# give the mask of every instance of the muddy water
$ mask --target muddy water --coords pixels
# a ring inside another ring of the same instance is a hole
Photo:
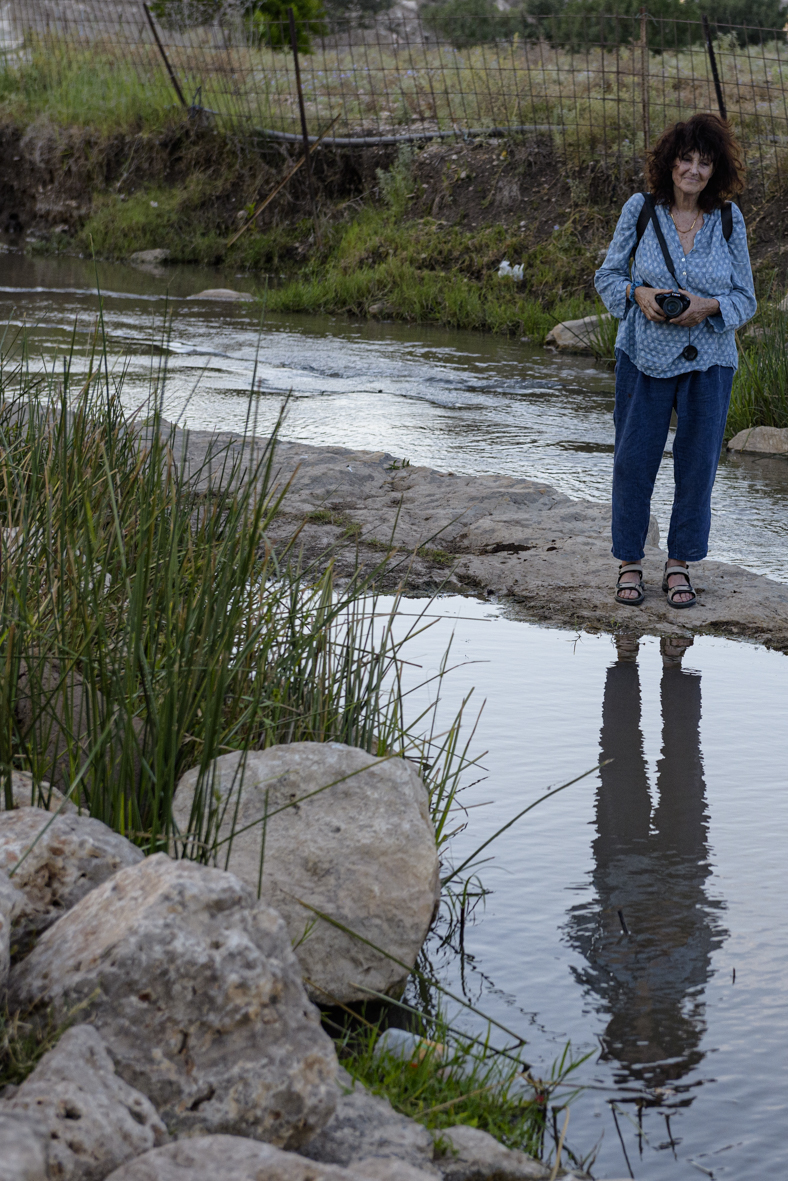
[[[170,416],[199,428],[244,429],[252,380],[256,389],[253,407],[260,431],[274,424],[284,394],[293,394],[284,435],[300,441],[388,451],[413,462],[466,473],[496,472],[541,479],[578,498],[607,501],[612,464],[612,373],[582,358],[563,358],[523,343],[446,330],[315,317],[268,316],[260,333],[260,306],[208,303],[184,298],[208,287],[224,286],[252,292],[256,285],[247,278],[195,268],[147,270],[102,263],[98,268],[111,361],[131,356],[124,389],[129,406],[144,399],[148,387],[151,353],[166,360],[169,373],[166,408]],[[788,547],[784,544],[788,491],[788,461],[784,458],[723,457],[714,495],[711,555],[788,582]],[[29,326],[31,356],[61,354],[68,346],[75,321],[86,332],[97,313],[96,269],[85,259],[27,257],[9,252],[1,257],[0,318]],[[659,476],[654,508],[665,537],[673,484],[669,462]],[[169,334],[162,328],[166,308],[174,314]]]
[[[487,604],[456,598],[441,600],[429,610],[443,617],[409,647],[413,679],[434,675],[452,632],[454,657],[470,663],[443,682],[444,718],[448,718],[472,683],[479,706],[486,699],[476,738],[487,778],[464,792],[469,827],[452,844],[450,859],[456,866],[492,833],[545,790],[606,759],[607,766],[541,805],[490,846],[478,874],[491,893],[465,929],[463,945],[455,928],[449,946],[439,949],[445,926],[431,942],[431,954],[444,979],[489,1015],[528,1038],[527,1056],[536,1071],[546,1073],[569,1040],[575,1055],[592,1054],[576,1075],[587,1088],[572,1106],[567,1143],[581,1156],[599,1144],[594,1176],[622,1178],[632,1174],[643,1181],[687,1181],[691,1178],[775,1179],[788,1176],[784,1091],[788,1058],[788,1015],[784,987],[788,933],[785,874],[788,822],[786,698],[788,667],[784,656],[728,641],[701,637],[686,651],[648,639],[638,643],[550,630],[507,618]]]
[[[581,1155],[599,1143],[595,1176],[653,1179],[782,1177],[788,1174],[783,1095],[788,1049],[788,1010],[782,993],[788,935],[784,888],[788,816],[785,658],[755,647],[702,637],[683,656],[648,639],[634,646],[531,626],[469,599],[441,600],[437,627],[412,643],[408,658],[433,672],[453,630],[455,652],[469,662],[444,685],[446,718],[472,684],[486,705],[476,736],[488,777],[465,793],[469,824],[450,849],[455,864],[544,789],[608,758],[608,766],[537,809],[499,840],[481,874],[490,894],[466,928],[464,946],[431,947],[441,974],[504,1024],[524,1032],[535,1071],[545,1072],[570,1039],[574,1053],[594,1052],[577,1076],[587,1088],[572,1107],[568,1144]],[[284,393],[293,393],[284,435],[303,441],[387,450],[412,461],[455,471],[508,473],[544,479],[573,496],[606,500],[612,459],[612,375],[581,359],[563,359],[519,343],[438,330],[305,317],[269,317],[259,334],[260,306],[205,303],[184,298],[207,287],[254,288],[239,276],[179,268],[159,274],[104,264],[98,268],[112,365],[129,357],[124,396],[130,407],[145,399],[152,359],[168,364],[167,415],[197,427],[243,429],[253,379],[253,409],[260,431],[274,422]],[[86,367],[85,336],[98,311],[93,265],[77,259],[31,259],[7,253],[1,257],[0,316],[28,329],[31,364],[42,353],[50,366],[63,355],[78,324],[76,369]],[[783,542],[788,494],[788,461],[723,458],[715,494],[712,554],[788,581],[788,549]],[[655,508],[665,531],[671,478],[661,475]],[[167,306],[176,314],[169,335],[161,326]]]

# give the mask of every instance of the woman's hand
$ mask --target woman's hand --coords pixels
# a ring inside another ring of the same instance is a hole
[[[707,298],[694,295],[684,289],[676,288],[690,299],[690,306],[681,316],[673,318],[670,322],[678,326],[690,328],[699,324],[706,318],[719,312],[719,301],[713,298]],[[672,288],[656,289],[645,287],[637,287],[632,294],[635,300],[647,318],[654,322],[666,322],[666,318],[655,298],[659,294],[673,290]]]
[[[690,307],[679,317],[674,318],[671,322],[679,326],[690,328],[700,323],[706,318],[719,312],[720,308],[718,300],[694,295],[683,289],[679,289],[684,294],[690,298]]]
[[[648,320],[655,322],[666,322],[666,318],[660,307],[656,302],[655,295],[672,290],[670,288],[662,289],[654,289],[649,287],[642,286],[634,288],[632,296]]]

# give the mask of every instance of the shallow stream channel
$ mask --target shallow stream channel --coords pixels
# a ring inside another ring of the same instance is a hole
[[[454,838],[446,863],[455,865],[543,792],[604,761],[604,767],[539,806],[492,843],[478,872],[488,895],[443,947],[439,930],[426,949],[443,980],[495,1019],[523,1034],[533,1073],[546,1075],[569,1041],[574,1055],[592,1053],[575,1077],[584,1088],[572,1104],[566,1143],[582,1158],[598,1145],[593,1176],[664,1181],[703,1177],[764,1181],[788,1176],[788,1125],[785,1095],[788,1054],[788,908],[785,901],[788,834],[787,657],[750,644],[709,637],[678,641],[577,634],[524,622],[512,606],[447,596],[434,601],[404,600],[398,625],[405,630],[422,610],[435,622],[407,645],[413,685],[436,672],[450,640],[454,670],[443,680],[441,717],[448,722],[472,685],[471,714],[484,704],[473,745],[481,764],[461,796],[467,827]],[[284,395],[291,394],[284,438],[370,450],[457,473],[502,473],[544,480],[572,497],[605,501],[612,462],[612,373],[583,358],[560,357],[528,344],[437,329],[312,317],[264,317],[258,303],[225,304],[185,298],[211,287],[257,290],[248,278],[194,269],[144,270],[67,258],[31,258],[10,252],[2,255],[0,302],[8,349],[17,327],[26,326],[29,364],[61,365],[77,324],[75,369],[87,365],[85,338],[98,313],[97,282],[101,284],[110,365],[126,369],[125,398],[129,407],[145,399],[152,362],[168,359],[166,417],[196,428],[244,429],[252,381],[258,433],[274,425]],[[725,456],[715,490],[711,554],[788,583],[788,460]],[[671,484],[668,464],[658,486],[655,510],[665,536]],[[431,689],[414,693],[415,708]]]

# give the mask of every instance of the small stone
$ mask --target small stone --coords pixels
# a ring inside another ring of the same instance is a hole
[[[7,873],[13,871],[12,884],[24,895],[27,909],[15,928],[15,940],[22,946],[50,926],[82,898],[121,869],[141,862],[144,856],[141,850],[97,819],[70,814],[62,814],[53,819],[40,808],[23,807],[10,812],[0,812],[0,868]]]
[[[129,256],[128,261],[133,264],[152,265],[156,265],[161,264],[170,259],[171,251],[162,247],[134,252]]]
[[[773,454],[788,454],[788,428],[779,428],[764,426],[759,426],[746,429],[739,432],[728,442],[727,447],[728,451]]]
[[[442,1129],[433,1133],[441,1144],[448,1146],[448,1151],[435,1159],[435,1164],[440,1171],[445,1181],[487,1181],[492,1178],[496,1181],[541,1181],[549,1176],[549,1170],[534,1159],[519,1151],[507,1149],[491,1135],[477,1128],[460,1125],[447,1129]]]
[[[439,865],[426,788],[410,763],[400,758],[377,759],[367,752],[338,743],[299,743],[271,747],[264,751],[222,755],[207,768],[199,791],[208,791],[224,808],[219,840],[229,836],[234,817],[238,833],[233,839],[227,867],[257,892],[261,860],[262,820],[268,807],[261,896],[285,918],[310,996],[322,1004],[370,999],[369,989],[391,995],[402,989],[427,934],[439,898]],[[182,832],[187,833],[200,773],[194,768],[177,784],[172,816]],[[365,943],[319,918],[302,903],[314,907],[370,943]]]
[[[10,1100],[10,1110],[28,1117],[47,1138],[49,1174],[60,1181],[102,1181],[108,1172],[129,1160],[168,1141],[167,1131],[150,1101],[116,1075],[114,1066],[100,1035],[91,1025],[77,1025],[66,1031],[56,1046],[46,1054]]]
[[[12,1111],[4,1104],[0,1116],[0,1162],[2,1162],[2,1181],[51,1181],[47,1166],[46,1147],[43,1133],[39,1127],[28,1118]]]
[[[60,1021],[79,1004],[83,1016],[98,1028],[121,1077],[153,1102],[171,1133],[189,1136],[218,1132],[247,1135],[295,1149],[327,1124],[336,1106],[336,1056],[332,1042],[322,1030],[318,1011],[308,1002],[283,921],[232,874],[158,854],[119,872],[90,893],[43,934],[29,955],[10,971],[8,1004],[20,1008],[42,1001]]]
[[[231,302],[234,301],[249,301],[255,298],[251,294],[230,289],[217,288],[219,289],[207,289],[199,293],[188,296],[188,300],[210,300]]]

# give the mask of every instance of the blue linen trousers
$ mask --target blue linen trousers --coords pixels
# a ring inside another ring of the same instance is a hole
[[[652,377],[640,371],[620,348],[616,351],[615,440],[612,498],[612,554],[620,561],[642,560],[649,523],[651,498],[669,432],[671,413],[675,407],[678,421],[673,448],[675,491],[667,543],[669,558],[694,563],[707,556],[711,516],[711,495],[722,446],[734,372],[732,367],[716,365],[704,371],[693,370],[667,378]]]

